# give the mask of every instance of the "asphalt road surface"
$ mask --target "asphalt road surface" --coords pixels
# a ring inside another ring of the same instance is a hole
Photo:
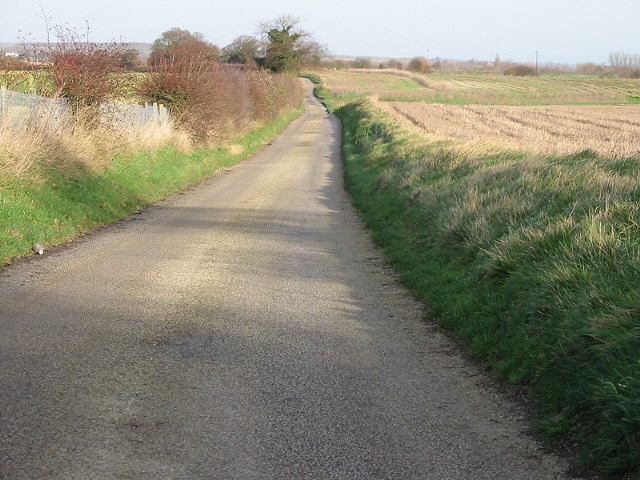
[[[362,228],[343,189],[338,122],[309,96],[305,114],[290,125],[278,140],[247,161],[126,220],[73,243],[0,270],[0,479],[323,479],[565,479],[566,463],[546,453],[531,437],[521,408],[493,388],[481,370],[466,360],[434,326],[423,322],[424,308],[400,287]]]

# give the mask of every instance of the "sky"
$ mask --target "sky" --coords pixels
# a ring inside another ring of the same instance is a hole
[[[497,54],[502,61],[534,62],[538,54],[540,64],[573,64],[591,62],[607,65],[610,52],[640,53],[640,0],[634,0],[287,0],[0,0],[0,42],[14,42],[21,38],[40,42],[46,39],[46,17],[50,18],[50,25],[76,28],[84,32],[87,24],[90,28],[90,41],[152,42],[173,27],[203,34],[206,40],[222,48],[241,35],[257,35],[259,25],[284,15],[300,18],[299,28],[309,33],[334,56],[381,58],[410,58],[424,56],[430,59],[480,60],[493,61]]]

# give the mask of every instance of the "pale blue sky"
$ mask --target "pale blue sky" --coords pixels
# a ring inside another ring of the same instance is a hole
[[[66,25],[82,28],[89,19],[93,41],[117,41],[151,42],[173,26],[202,33],[208,41],[222,48],[239,35],[255,35],[259,24],[285,14],[301,18],[300,28],[309,32],[333,54],[349,56],[409,58],[420,55],[463,60],[493,60],[498,53],[502,60],[533,61],[538,50],[540,63],[608,63],[609,52],[640,53],[640,0],[453,0],[445,1],[423,0],[160,0],[0,0],[0,42],[14,42],[21,31],[37,40],[45,39],[45,24],[42,18],[42,8],[51,17],[53,25]]]

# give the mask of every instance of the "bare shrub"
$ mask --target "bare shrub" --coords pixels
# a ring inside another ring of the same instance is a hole
[[[177,129],[171,120],[139,122],[123,121],[97,121],[94,108],[76,110],[72,115],[70,108],[60,108],[60,102],[52,101],[43,101],[28,107],[19,107],[21,114],[25,117],[24,121],[15,122],[9,117],[0,119],[0,179],[22,177],[37,180],[43,171],[50,166],[62,167],[66,169],[80,168],[96,171],[100,171],[109,166],[116,154],[135,153],[145,150],[155,150],[168,146],[187,152],[191,147],[189,138],[185,133]]]
[[[211,58],[201,46],[193,44],[193,50],[183,46],[178,54],[166,55],[155,59],[147,76],[140,86],[140,94],[144,99],[165,105],[171,111],[179,126],[187,130],[196,141],[206,144],[224,141],[243,133],[257,120],[262,121],[273,119],[285,109],[300,105],[301,97],[297,80],[291,81],[291,76],[247,69],[240,65],[221,64]]]
[[[94,107],[107,100],[115,90],[114,83],[116,77],[111,75],[119,66],[119,57],[113,52],[106,49],[92,49],[88,50],[76,49],[77,50],[62,51],[54,54],[49,72],[53,83],[53,87],[56,93],[69,100],[72,110],[76,111],[84,107]]]
[[[223,61],[233,64],[241,64],[251,68],[257,68],[257,62],[259,46],[259,40],[255,37],[243,35],[234,39],[234,41],[223,49]]]
[[[300,105],[302,97],[301,89],[299,83],[295,77],[285,74],[273,74],[263,71],[246,72],[252,103],[252,117],[259,121],[267,121],[273,119],[286,110]]]
[[[353,60],[349,62],[349,66],[350,68],[359,69],[370,69],[374,67],[373,63],[371,59],[372,58],[365,57],[361,57]]]
[[[582,75],[597,75],[602,74],[604,70],[602,66],[591,62],[577,64],[575,68],[576,73]]]
[[[28,56],[44,60],[32,68],[38,93],[48,97],[61,97],[67,100],[73,112],[82,111],[88,121],[88,112],[91,108],[97,117],[99,104],[117,96],[122,76],[113,75],[121,70],[124,47],[116,43],[98,44],[89,41],[88,32],[83,35],[72,29],[58,26],[53,28],[56,40],[50,40],[43,46],[36,46],[36,50]]]
[[[410,71],[420,73],[431,73],[432,71],[428,60],[424,57],[420,56],[421,57],[416,57],[411,60],[406,68]]]
[[[385,63],[384,68],[386,68],[398,70],[402,70],[404,66],[404,64],[401,60],[395,59],[390,59]]]
[[[251,86],[243,66],[218,63],[217,48],[208,44],[197,34],[193,35],[184,30],[174,29],[164,34],[154,45],[154,51],[150,59],[150,71],[139,88],[140,95],[147,100],[165,105],[171,112],[178,125],[187,130],[195,140],[204,144],[222,141],[244,131],[251,122],[254,109]]]
[[[295,76],[286,74],[274,75],[274,82],[278,85],[276,100],[279,105],[279,109],[277,110],[272,118],[281,114],[285,111],[290,109],[299,107],[302,103],[303,97],[303,93],[301,85],[299,81]]]
[[[173,28],[163,33],[154,43],[148,62],[152,68],[162,70],[168,65],[191,61],[197,58],[201,63],[214,62],[220,57],[220,50],[216,46],[209,43],[205,40],[203,35],[197,32],[191,33],[190,31],[177,28]]]
[[[229,65],[218,65],[211,73],[211,88],[208,99],[209,109],[206,119],[212,140],[220,141],[231,138],[244,132],[252,121],[251,116],[252,105],[249,86],[242,69]]]
[[[533,76],[537,75],[536,69],[528,65],[516,65],[509,68],[504,71],[504,75],[509,76]]]
[[[236,129],[242,129],[242,125],[246,122],[250,111],[248,89],[242,73],[239,69],[194,58],[177,64],[164,64],[156,71],[149,73],[139,87],[141,96],[149,101],[165,105],[171,112],[178,125],[188,131],[196,141],[206,143],[223,139]]]

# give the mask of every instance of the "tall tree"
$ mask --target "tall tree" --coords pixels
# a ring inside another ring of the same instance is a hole
[[[152,69],[156,69],[160,66],[178,64],[186,60],[190,62],[195,58],[201,61],[214,61],[218,59],[220,55],[220,51],[217,46],[211,44],[205,40],[203,35],[197,32],[193,33],[189,31],[178,28],[172,28],[162,34],[159,38],[154,41],[149,59],[149,63]]]
[[[320,44],[308,33],[297,28],[301,20],[284,14],[273,21],[261,24],[260,28],[264,46],[264,55],[261,60],[262,66],[275,72],[298,72],[304,65],[315,61],[323,56],[326,49]]]
[[[145,65],[141,65],[140,58],[141,52],[134,48],[128,48],[121,53],[120,58],[120,64],[123,69],[130,71],[134,71],[139,69]]]

